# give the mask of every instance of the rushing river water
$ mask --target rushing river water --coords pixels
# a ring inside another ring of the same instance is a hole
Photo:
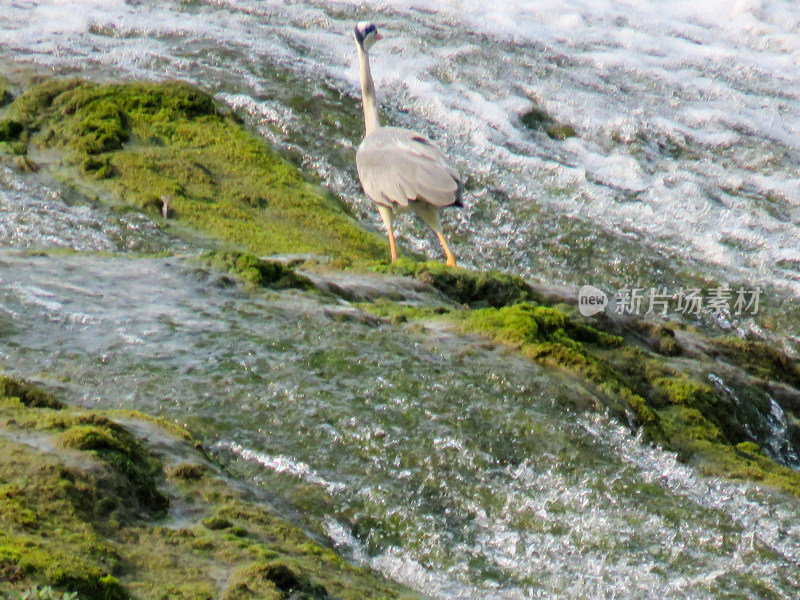
[[[435,598],[795,598],[800,591],[800,522],[797,501],[753,487],[703,479],[665,453],[644,446],[610,421],[569,409],[589,393],[573,381],[503,352],[441,332],[420,332],[343,317],[336,302],[297,292],[258,297],[227,287],[186,259],[137,259],[129,252],[193,254],[197,249],[171,238],[147,219],[98,207],[57,185],[5,170],[0,173],[0,358],[3,368],[51,384],[81,404],[140,408],[188,424],[233,469],[268,488],[303,514],[310,528],[327,535],[349,555]],[[350,31],[355,20],[373,18],[387,37],[373,51],[373,69],[387,119],[425,132],[445,147],[469,182],[467,207],[446,217],[456,252],[469,265],[506,268],[546,282],[606,286],[731,282],[766,288],[777,334],[787,347],[798,342],[797,297],[800,293],[800,10],[790,1],[703,2],[382,2],[369,14],[362,2],[14,2],[0,3],[0,58],[5,68],[75,73],[98,78],[182,78],[197,82],[247,114],[254,126],[313,170],[376,228],[379,220],[358,189],[352,159],[360,134],[357,73]],[[559,142],[519,121],[535,103],[577,130],[578,137]],[[436,253],[436,244],[409,219],[400,225],[406,247]],[[39,256],[12,251],[61,248],[111,254]]]

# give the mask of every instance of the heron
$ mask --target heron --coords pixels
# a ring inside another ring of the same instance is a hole
[[[443,234],[440,215],[441,209],[448,206],[462,206],[463,185],[459,174],[439,148],[425,136],[410,129],[380,125],[374,85],[369,62],[369,51],[375,42],[383,38],[374,23],[360,21],[355,27],[354,36],[358,54],[365,128],[365,136],[356,153],[356,162],[359,179],[366,194],[376,205],[387,231],[392,264],[397,260],[397,248],[392,226],[394,212],[413,211],[436,235],[445,253],[447,266],[456,266],[456,260]]]

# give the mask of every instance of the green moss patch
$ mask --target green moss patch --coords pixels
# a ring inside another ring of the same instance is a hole
[[[59,401],[51,394],[39,388],[28,383],[15,378],[4,375],[0,375],[0,397],[18,398],[25,405],[31,407],[44,407],[56,409],[62,408],[63,404]]]
[[[24,130],[23,124],[13,120],[5,120],[0,122],[0,142],[10,142],[18,139]]]
[[[217,251],[205,253],[200,257],[200,261],[215,269],[228,272],[253,287],[265,287],[273,289],[310,289],[314,287],[312,282],[307,278],[297,274],[294,270],[276,261],[260,259],[252,255],[236,251]]]
[[[14,98],[8,80],[4,77],[0,76],[0,107],[1,107],[11,102]]]
[[[800,390],[800,361],[793,359],[784,353],[762,342],[733,338],[720,338],[713,341],[713,347],[718,356],[739,366],[757,377],[783,382]]]
[[[536,131],[542,130],[552,139],[562,141],[571,137],[577,137],[575,129],[570,125],[557,122],[554,118],[541,108],[535,107],[520,116],[520,120],[523,125],[529,129]]]
[[[48,584],[62,590],[77,592],[87,598],[121,600],[129,597],[112,573],[119,563],[116,547],[106,540],[106,527],[94,527],[84,520],[86,500],[107,497],[104,488],[112,475],[104,469],[82,472],[59,462],[54,455],[38,452],[30,446],[0,436],[0,471],[4,484],[0,496],[0,585],[5,589],[27,589],[32,582]],[[6,428],[19,429],[8,421],[29,412],[49,409],[29,409],[20,403],[4,400],[0,412]]]
[[[205,466],[201,464],[194,464],[182,463],[174,468],[172,471],[172,475],[177,478],[196,481],[202,479],[207,470]]]
[[[573,372],[596,386],[604,393],[609,394],[609,408],[620,415],[629,414],[635,415],[639,423],[655,423],[655,417],[646,407],[643,400],[630,392],[622,383],[619,375],[590,349],[619,348],[623,343],[622,339],[598,330],[576,319],[553,307],[523,303],[498,309],[484,309],[451,313],[446,317],[452,320],[462,332],[483,334],[496,341],[514,346],[523,354],[540,364]]]
[[[103,413],[76,409],[25,406],[18,394],[0,397],[0,591],[48,599],[78,597],[102,600],[157,599],[198,600],[210,598],[339,598],[345,600],[415,598],[419,597],[365,569],[352,566],[329,549],[314,543],[298,528],[279,517],[242,486],[231,486],[227,477],[203,453],[183,430],[160,425],[159,420],[128,412]],[[151,434],[160,441],[157,455],[130,431]],[[34,386],[14,379],[14,391],[24,388],[29,396],[37,396]],[[108,417],[118,414],[126,426]]]
[[[222,530],[231,528],[233,524],[227,519],[223,517],[215,516],[203,520],[203,525],[207,528],[211,530]]]
[[[460,268],[452,268],[440,263],[432,262],[417,263],[402,259],[392,264],[373,267],[376,272],[413,277],[430,285],[452,301],[475,308],[490,306],[497,308],[537,299],[535,292],[521,277],[497,271],[476,271]]]
[[[497,309],[484,309],[474,310],[463,313],[463,324],[466,330],[483,333],[491,333],[496,339],[521,346],[548,343],[558,344],[573,352],[586,355],[584,344],[589,343],[607,347],[618,347],[622,345],[622,339],[605,333],[569,317],[563,312],[555,308],[527,303],[522,303]]]
[[[38,148],[49,148],[61,151],[67,163],[78,169],[89,185],[97,187],[119,201],[160,216],[164,197],[169,197],[170,216],[209,236],[258,255],[281,253],[314,253],[360,260],[373,260],[385,254],[383,239],[363,229],[347,212],[344,206],[304,179],[296,168],[281,159],[266,141],[247,131],[205,92],[182,82],[110,84],[103,85],[77,80],[53,80],[30,89],[12,102],[0,124],[0,134]]]
[[[168,508],[168,499],[157,490],[158,479],[161,475],[161,465],[122,427],[101,417],[88,424],[75,424],[57,437],[59,443],[69,448],[74,448],[85,451],[90,451],[102,461],[110,466],[121,476],[118,481],[122,486],[119,491],[123,494],[130,492],[139,502],[141,507],[159,514]]]
[[[324,586],[313,583],[308,576],[298,572],[287,564],[275,561],[256,562],[241,568],[234,575],[233,585],[228,588],[223,600],[244,600],[256,596],[260,598],[274,598],[278,600],[286,598],[292,598],[314,600],[324,600],[330,598]]]

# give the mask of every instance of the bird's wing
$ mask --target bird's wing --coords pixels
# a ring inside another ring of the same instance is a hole
[[[421,200],[439,208],[460,202],[462,186],[459,175],[441,151],[422,135],[407,129],[386,127],[377,129],[364,140],[357,151],[356,160],[359,178],[366,193],[372,200],[381,204],[407,207],[409,201]]]

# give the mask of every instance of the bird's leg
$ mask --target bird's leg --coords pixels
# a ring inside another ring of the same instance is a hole
[[[452,267],[456,267],[456,260],[454,255],[450,249],[442,232],[440,231],[435,231],[436,234],[444,250],[446,257],[446,265]]]
[[[388,231],[388,236],[390,247],[390,253],[391,263],[395,263],[398,257],[395,239],[393,232],[390,228]]]
[[[391,261],[392,263],[396,262],[398,257],[395,239],[392,226],[392,212],[391,208],[378,203],[377,207],[387,231],[389,241]]]
[[[452,267],[456,267],[456,260],[454,255],[450,249],[443,234],[441,222],[439,214],[439,209],[425,202],[413,202],[410,206],[423,221],[436,235],[446,255],[446,265]]]

